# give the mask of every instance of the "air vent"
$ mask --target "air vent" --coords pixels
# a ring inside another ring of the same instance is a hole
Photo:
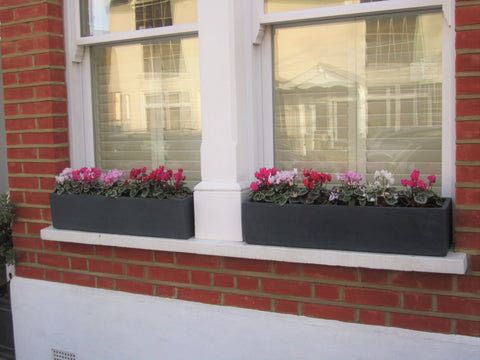
[[[76,357],[74,353],[69,353],[69,352],[52,349],[52,360],[76,360]]]

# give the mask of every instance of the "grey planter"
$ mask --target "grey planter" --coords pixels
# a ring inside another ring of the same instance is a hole
[[[194,220],[193,197],[182,199],[166,199],[162,200],[124,197],[114,198],[92,195],[64,195],[50,194],[50,198],[53,226],[59,229],[77,230],[93,232],[132,235],[184,239],[194,236]]]
[[[452,200],[447,198],[442,208],[369,207],[287,204],[283,206],[270,203],[246,202],[242,203],[242,222],[243,240],[249,244],[325,249],[435,256],[445,256],[452,243]]]

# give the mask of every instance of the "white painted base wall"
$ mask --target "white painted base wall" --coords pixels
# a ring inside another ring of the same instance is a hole
[[[200,359],[214,360],[251,359],[400,359],[440,360],[445,359],[478,359],[480,352],[480,338],[427,333],[391,328],[361,325],[227,307],[217,306],[110,291],[15,277],[11,285],[16,353],[16,360],[52,360],[52,349],[75,353],[75,360]]]

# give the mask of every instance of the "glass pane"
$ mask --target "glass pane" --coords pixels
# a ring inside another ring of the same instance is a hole
[[[197,22],[197,0],[80,0],[82,36],[100,35],[104,34],[143,29]]]
[[[375,170],[388,169],[394,173],[398,182],[403,178],[407,178],[415,167],[425,175],[436,174],[439,180],[441,174],[442,132],[442,29],[441,14],[435,13],[414,14],[406,13],[340,22],[291,27],[278,27],[274,29],[274,104],[275,166],[283,169],[300,168],[312,168],[331,173],[352,170],[365,174],[371,179]]]
[[[183,168],[189,184],[193,185],[200,181],[200,154],[201,132],[198,38],[171,38],[124,45],[92,47],[93,97],[94,113],[96,166],[103,170],[116,168],[127,171],[134,167],[139,168],[146,166],[149,170],[162,165],[172,169]]]
[[[264,0],[264,13],[271,13],[291,11],[325,7],[338,6],[372,2],[379,1],[385,1],[383,0]]]

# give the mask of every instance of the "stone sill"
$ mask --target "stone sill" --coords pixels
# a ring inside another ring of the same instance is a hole
[[[51,226],[41,230],[41,238],[45,240],[96,245],[100,245],[163,251],[188,253],[240,258],[262,260],[268,260],[297,263],[326,265],[331,266],[358,267],[375,269],[454,274],[465,274],[467,267],[467,254],[449,251],[446,257],[436,257],[373,253],[330,250],[324,250],[280,247],[274,246],[250,245],[243,242],[234,241],[206,240],[193,238],[185,240],[110,234],[64,230],[59,230]]]

